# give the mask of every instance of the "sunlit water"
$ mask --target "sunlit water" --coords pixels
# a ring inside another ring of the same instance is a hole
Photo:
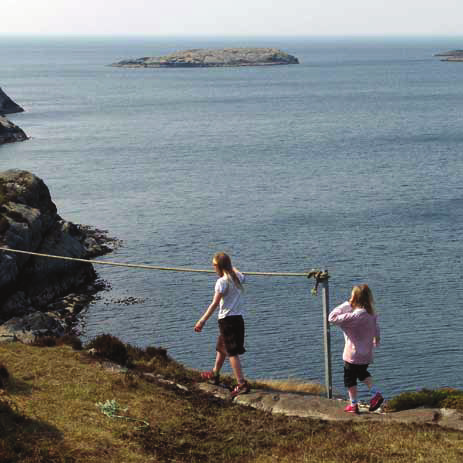
[[[463,294],[461,274],[463,198],[462,173],[463,63],[442,63],[432,54],[462,45],[455,40],[346,40],[283,39],[210,41],[179,39],[72,39],[2,38],[0,45],[0,86],[27,111],[10,117],[25,130],[32,140],[0,147],[1,169],[17,168],[30,170],[45,180],[63,218],[105,229],[125,243],[105,260],[210,269],[213,252],[226,249],[242,271],[300,272],[313,268],[328,268],[332,307],[347,298],[352,284],[367,281],[374,290],[381,319],[382,343],[371,371],[387,395],[419,387],[463,386],[461,337],[463,325],[460,305]],[[212,319],[200,335],[191,328],[212,299],[215,276],[126,269],[98,266],[98,274],[113,286],[82,317],[84,341],[104,331],[138,346],[163,345],[174,358],[194,368],[210,369],[214,355],[216,322]],[[310,296],[313,283],[304,278],[249,277],[246,288],[247,299],[245,373],[251,377],[295,378],[324,381],[321,296]],[[187,47],[276,46],[300,58],[301,65],[274,67],[197,69],[122,69],[105,66],[119,59],[158,55]],[[342,391],[342,333],[332,328],[333,376],[336,389]],[[113,301],[131,296],[143,299],[130,307]]]

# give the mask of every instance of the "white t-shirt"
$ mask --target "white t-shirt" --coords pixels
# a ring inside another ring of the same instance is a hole
[[[236,287],[236,286],[232,279],[229,280],[225,275],[217,280],[215,287],[215,292],[221,293],[222,295],[220,302],[218,317],[220,319],[230,316],[243,315],[242,311],[243,309],[243,302],[242,289]],[[243,283],[245,279],[244,275],[237,271],[236,270],[236,275],[241,283]]]

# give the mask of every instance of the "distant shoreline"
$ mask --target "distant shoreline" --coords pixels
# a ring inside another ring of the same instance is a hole
[[[437,57],[442,57],[441,61],[451,62],[449,61],[458,62],[463,62],[463,50],[450,50],[452,51],[443,52],[433,55]]]

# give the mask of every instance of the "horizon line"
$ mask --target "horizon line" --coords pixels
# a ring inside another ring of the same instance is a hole
[[[274,34],[194,34],[173,34],[127,33],[81,33],[57,32],[49,33],[27,32],[0,32],[0,37],[48,37],[52,38],[57,37],[69,37],[76,38],[80,37],[97,38],[152,38],[167,39],[178,38],[217,39],[259,39],[264,38],[301,39],[305,38],[318,39],[337,38],[335,39],[358,38],[407,38],[448,39],[463,39],[463,35],[445,34],[427,34],[419,33],[397,34],[380,33],[374,34]]]

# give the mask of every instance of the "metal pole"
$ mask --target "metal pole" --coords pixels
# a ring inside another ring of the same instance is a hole
[[[332,397],[332,381],[331,358],[330,329],[330,326],[328,321],[329,309],[329,292],[328,277],[321,280],[323,291],[323,320],[324,342],[325,370],[325,381],[327,396],[330,400]]]

